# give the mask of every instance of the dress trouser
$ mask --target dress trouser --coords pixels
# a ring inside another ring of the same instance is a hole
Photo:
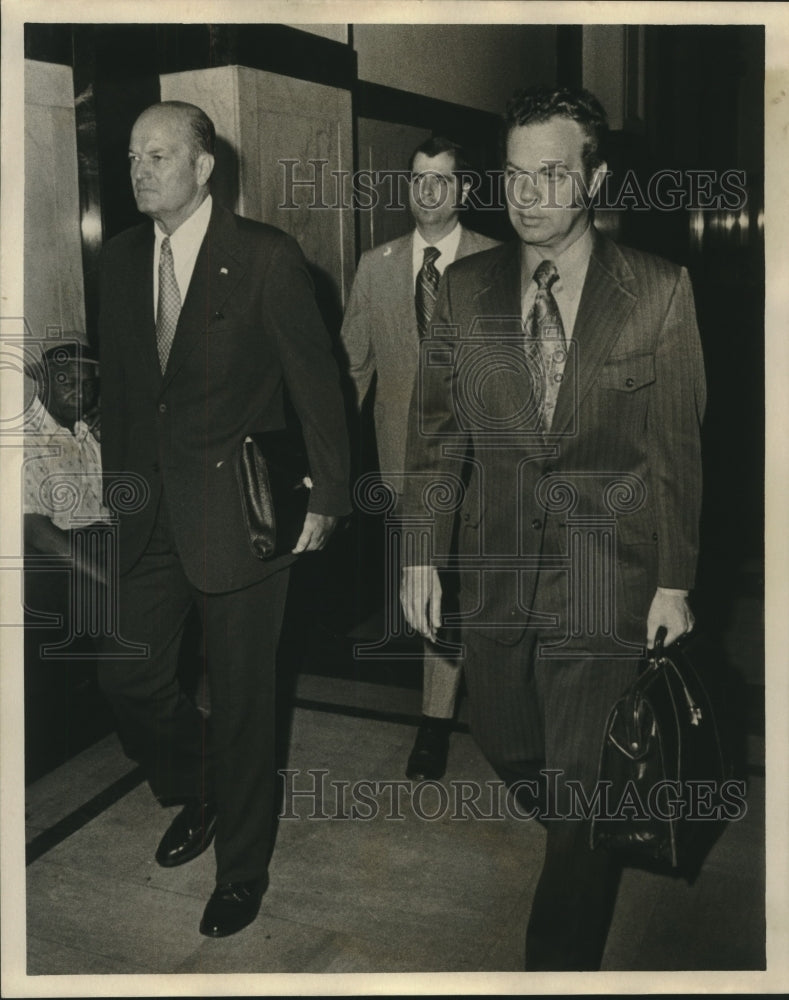
[[[107,660],[99,666],[99,682],[116,715],[121,742],[127,755],[142,764],[153,792],[163,802],[184,800],[193,796],[217,802],[216,858],[218,883],[253,879],[265,874],[273,843],[275,815],[275,683],[276,654],[288,583],[289,570],[282,570],[258,583],[237,591],[217,594],[200,592],[186,578],[172,538],[166,504],[162,501],[148,547],[130,572],[121,576],[119,590],[119,629],[125,640],[147,643],[149,654],[145,659]],[[202,621],[202,644],[211,707],[209,723],[181,687],[178,676],[178,656],[188,613],[196,605]]]
[[[462,665],[460,660],[439,654],[435,645],[428,640],[424,640],[424,671],[422,709],[423,714],[434,718],[449,719],[454,715],[457,693],[460,685]]]
[[[635,676],[638,660],[566,659],[539,658],[536,654],[540,642],[548,637],[528,630],[514,647],[498,643],[468,629],[462,636],[466,649],[463,664],[468,693],[471,730],[490,763],[510,785],[521,779],[534,780],[542,769],[560,772],[550,780],[557,793],[550,798],[546,821],[546,854],[534,897],[526,937],[526,970],[592,970],[599,969],[616,895],[621,866],[604,850],[591,851],[589,819],[567,817],[570,807],[566,780],[581,781],[587,798],[591,800],[605,721],[614,702]]]

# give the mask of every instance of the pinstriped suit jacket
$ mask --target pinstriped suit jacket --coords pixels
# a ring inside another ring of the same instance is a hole
[[[380,467],[383,473],[399,475],[403,470],[409,404],[419,356],[412,267],[412,233],[365,252],[361,257],[343,322],[341,338],[348,356],[349,372],[354,383],[359,404],[363,401],[376,373],[375,425]],[[455,260],[497,246],[496,241],[463,227]]]
[[[646,614],[656,587],[692,588],[695,574],[701,494],[700,426],[705,404],[705,382],[691,286],[686,270],[660,258],[619,246],[597,231],[550,434],[541,433],[537,416],[541,381],[531,379],[522,345],[519,242],[515,241],[455,263],[444,274],[433,319],[433,335],[424,345],[410,415],[406,469],[414,475],[404,497],[404,511],[411,515],[424,514],[424,481],[459,473],[461,458],[471,444],[473,455],[471,478],[458,510],[435,514],[434,551],[439,560],[449,553],[455,518],[459,518],[458,552],[476,565],[461,574],[461,613],[466,623],[503,642],[515,642],[540,611],[573,630],[571,587],[612,594],[594,612],[601,626],[610,626],[626,641],[643,642]],[[614,580],[605,578],[612,563]]]

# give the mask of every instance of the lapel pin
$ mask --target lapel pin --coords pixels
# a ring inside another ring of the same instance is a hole
[[[220,270],[220,274],[225,275],[229,273],[227,268],[225,267],[221,267]]]

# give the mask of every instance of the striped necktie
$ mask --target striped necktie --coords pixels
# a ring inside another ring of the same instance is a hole
[[[164,237],[160,250],[158,273],[158,299],[156,325],[156,338],[161,370],[165,371],[181,308],[181,298],[175,275],[173,257],[169,237]]]
[[[420,339],[426,335],[436,300],[440,276],[435,264],[436,259],[440,256],[440,251],[434,247],[429,246],[424,249],[424,256],[423,263],[418,273],[417,278],[415,297],[415,303],[418,331]]]

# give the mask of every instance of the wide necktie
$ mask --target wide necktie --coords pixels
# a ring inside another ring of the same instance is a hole
[[[173,341],[181,307],[181,298],[175,275],[173,257],[169,237],[164,237],[160,250],[158,273],[158,299],[156,325],[157,347],[162,373],[165,369]]]
[[[543,260],[534,272],[533,279],[537,286],[534,302],[529,311],[524,324],[527,335],[527,353],[537,369],[541,385],[534,387],[539,388],[541,399],[541,421],[543,429],[547,431],[551,426],[567,356],[567,351],[564,327],[557,303],[551,289],[559,276],[553,260]]]
[[[415,304],[419,337],[424,337],[427,332],[435,303],[440,279],[440,274],[435,265],[435,261],[440,255],[440,251],[430,245],[424,249],[423,263],[418,273],[417,278],[415,296]]]

